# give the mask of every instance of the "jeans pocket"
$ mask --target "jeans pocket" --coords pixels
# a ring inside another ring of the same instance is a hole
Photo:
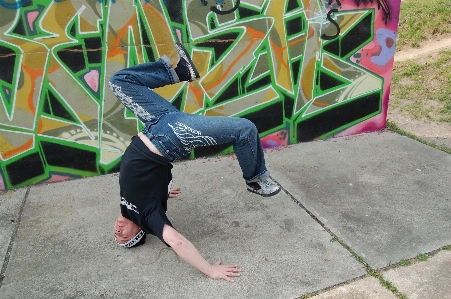
[[[161,153],[172,161],[178,159],[180,159],[186,156],[190,153],[190,150],[188,150],[178,141],[172,140],[169,136],[160,134],[154,136],[154,140],[158,143],[158,147],[164,152]]]

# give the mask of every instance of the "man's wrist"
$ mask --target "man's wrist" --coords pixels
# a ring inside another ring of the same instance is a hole
[[[213,265],[209,264],[207,265],[209,265],[206,270],[206,273],[205,273],[208,277],[213,278],[212,275],[213,277]]]

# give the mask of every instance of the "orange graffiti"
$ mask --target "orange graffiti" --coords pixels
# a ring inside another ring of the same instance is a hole
[[[35,88],[35,82],[36,78],[43,75],[43,70],[35,70],[23,64],[22,63],[22,68],[30,75],[31,79],[31,86],[30,90],[33,91]],[[35,108],[33,102],[33,92],[30,92],[28,98],[28,105],[33,115],[35,115]]]
[[[192,84],[189,84],[189,90],[194,94],[196,102],[199,106],[200,107],[202,107],[203,103],[202,94],[203,96],[203,90],[201,88],[197,87]]]
[[[23,152],[26,150],[31,148],[33,144],[33,136],[32,138],[24,144],[23,145],[12,150],[4,153],[2,154],[5,159],[9,158],[15,155],[16,154]]]
[[[216,83],[204,87],[207,91],[215,87],[220,84],[231,70],[240,60],[252,47],[252,44],[253,46],[255,40],[258,39],[264,38],[265,34],[250,27],[246,27],[246,32],[250,33],[252,37],[251,40],[252,40],[247,46],[243,52],[239,55],[236,58],[231,64],[224,72],[220,78],[216,81]]]
[[[136,18],[136,14],[135,14],[118,33],[118,35],[115,41],[114,42],[113,48],[110,50],[107,56],[109,58],[113,57],[117,55],[124,55],[128,53],[126,50],[122,50],[119,45],[122,38],[126,33],[128,29],[128,27],[132,25],[132,24]]]

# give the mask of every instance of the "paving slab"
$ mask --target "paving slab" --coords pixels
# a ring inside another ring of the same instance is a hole
[[[367,277],[345,285],[343,285],[328,291],[320,294],[316,296],[310,297],[313,299],[378,299],[396,299],[397,297],[391,292],[386,288],[384,288],[376,278],[372,277]]]
[[[284,192],[270,198],[266,198],[247,192],[236,160],[230,156],[216,159],[202,159],[175,163],[174,172],[175,185],[182,187],[182,195],[177,199],[170,199],[168,215],[174,226],[194,244],[211,264],[220,258],[225,263],[237,263],[244,271],[234,284],[210,279],[178,258],[171,250],[153,236],[149,236],[145,245],[132,249],[119,248],[113,241],[113,223],[119,212],[119,197],[118,178],[116,174],[32,187],[25,205],[21,223],[3,284],[0,290],[0,298],[293,298],[365,275],[365,269],[338,242],[331,242],[331,236]]]
[[[451,173],[451,155],[397,134],[388,131],[363,134],[295,145],[280,149],[269,150],[265,156],[274,178],[308,210],[374,268],[380,268],[451,244],[451,195],[450,191]]]
[[[410,299],[421,299],[425,298],[432,299],[451,299],[451,285],[450,281],[451,273],[451,251],[441,251],[426,261],[413,264],[414,265],[389,270],[383,274],[384,278],[387,279],[393,283],[401,293],[405,294]]]
[[[20,212],[20,208],[23,202],[27,189],[25,188],[18,188],[20,189],[11,190],[0,194],[0,258],[2,262],[2,266],[5,260],[9,245],[15,229],[19,220]]]

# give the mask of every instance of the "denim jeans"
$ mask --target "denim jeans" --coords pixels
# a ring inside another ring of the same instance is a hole
[[[109,86],[112,91],[125,107],[131,110],[145,125],[143,132],[161,153],[165,157],[171,161],[185,157],[196,147],[229,143],[233,143],[233,147],[245,180],[249,183],[269,178],[269,173],[265,165],[264,154],[258,132],[254,124],[249,120],[242,118],[194,115],[181,112],[165,99],[156,93],[152,89],[180,82],[178,77],[168,58],[164,56],[157,61],[142,64],[121,70],[114,74],[110,79]]]

